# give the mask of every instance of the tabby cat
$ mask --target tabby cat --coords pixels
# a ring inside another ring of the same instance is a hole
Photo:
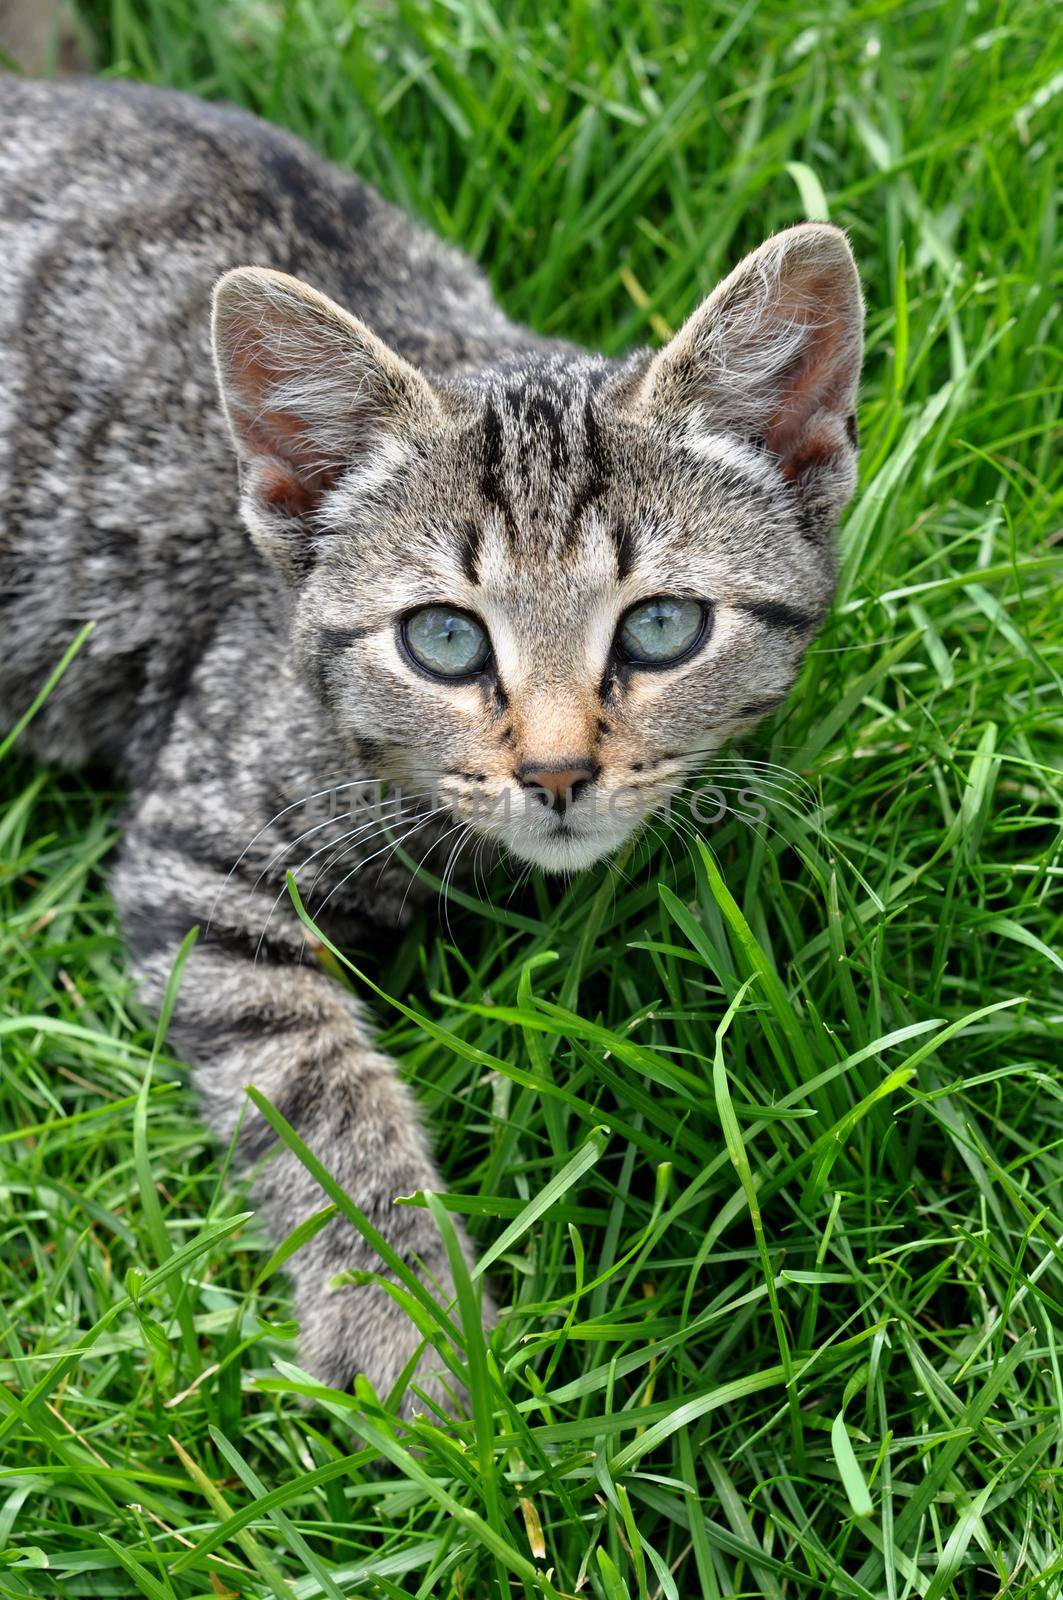
[[[429,1216],[392,1198],[440,1185],[415,1107],[351,995],[304,954],[304,930],[284,891],[284,871],[319,842],[303,839],[308,797],[367,778],[399,786],[426,845],[458,827],[546,870],[578,870],[619,846],[720,743],[780,704],[832,596],[835,524],[853,489],[863,303],[851,251],[836,227],[809,223],[778,234],[740,264],[662,350],[612,361],[510,323],[471,264],[290,136],[246,115],[167,92],[121,85],[0,79],[0,722],[15,722],[83,623],[96,626],[26,736],[46,760],[111,764],[131,796],[112,884],[133,968],[156,1005],[188,928],[210,924],[187,960],[169,1036],[194,1067],[206,1119],[255,1169],[255,1196],[278,1237],[323,1204],[309,1173],[273,1137],[244,1094],[250,1081],[271,1099],[403,1258],[448,1293],[448,1268]],[[407,1317],[380,1286],[332,1280],[380,1264],[350,1225],[334,1220],[290,1261],[305,1365],[342,1387],[363,1371],[382,1394],[410,1372],[429,1394],[439,1382]],[[322,827],[317,897],[337,938],[357,947],[402,924],[418,887],[381,852],[381,831],[343,821]]]

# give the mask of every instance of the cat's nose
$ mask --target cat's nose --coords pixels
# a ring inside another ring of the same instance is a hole
[[[526,763],[517,770],[515,776],[524,787],[539,791],[539,798],[553,809],[562,811],[597,777],[597,768],[588,758],[579,762],[561,766],[538,765],[533,762]]]

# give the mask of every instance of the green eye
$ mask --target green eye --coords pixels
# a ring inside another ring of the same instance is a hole
[[[707,628],[709,608],[700,601],[680,597],[660,596],[639,604],[628,611],[622,619],[617,634],[617,639],[624,656],[633,663],[651,666],[669,665],[688,655],[701,640]]]
[[[446,605],[428,605],[410,614],[402,624],[402,633],[407,649],[417,663],[434,675],[450,679],[458,679],[470,676],[482,670],[490,655],[490,642],[484,627],[468,613]]]

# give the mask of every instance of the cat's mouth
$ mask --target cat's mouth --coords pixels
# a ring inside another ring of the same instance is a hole
[[[545,802],[536,792],[504,784],[489,788],[478,774],[476,782],[461,782],[468,775],[453,773],[442,782],[429,780],[429,798],[418,797],[417,808],[435,816],[445,838],[458,838],[458,850],[474,848],[478,838],[503,847],[511,857],[549,873],[579,872],[619,850],[645,820],[667,802],[667,792],[647,784],[637,789],[595,784],[578,796]],[[407,775],[406,781],[413,782],[417,775]]]
[[[635,812],[617,813],[611,809],[582,800],[563,811],[541,810],[538,815],[527,809],[516,810],[502,826],[484,831],[504,843],[510,854],[547,872],[566,873],[583,870],[616,851],[628,838],[650,809],[640,805]]]

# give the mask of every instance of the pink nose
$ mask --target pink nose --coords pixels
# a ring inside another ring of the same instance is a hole
[[[515,776],[526,787],[544,790],[558,800],[574,798],[577,792],[595,778],[595,768],[588,763],[560,768],[548,767],[538,767],[530,763],[521,767]]]

